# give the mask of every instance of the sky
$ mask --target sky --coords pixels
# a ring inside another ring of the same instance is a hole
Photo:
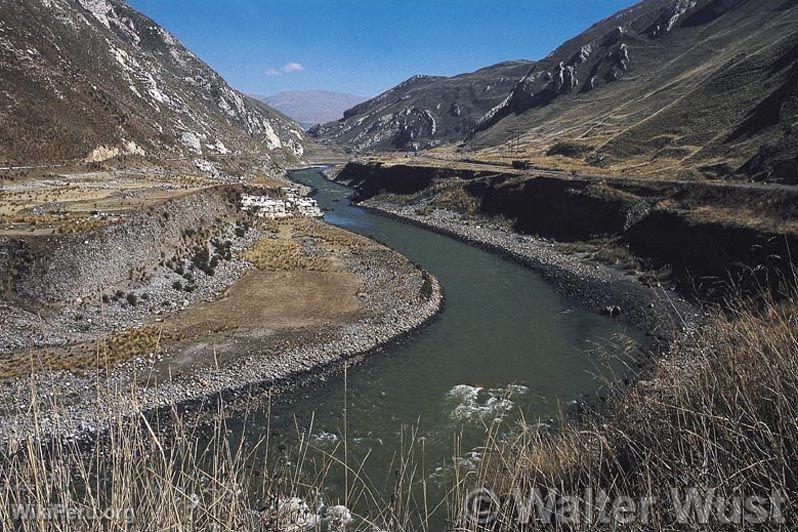
[[[636,2],[631,0],[250,0],[128,0],[129,4],[153,19],[177,37],[186,46],[218,72],[235,88],[251,94],[270,95],[287,90],[328,90],[366,96],[374,96],[416,74],[455,75],[507,60],[542,58],[567,39],[576,35],[597,21]]]

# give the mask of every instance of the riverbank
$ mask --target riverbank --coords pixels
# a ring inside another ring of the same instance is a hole
[[[53,311],[37,332],[28,322],[37,316],[7,303],[0,310],[21,327],[4,331],[4,362],[19,362],[13,367],[29,369],[23,375],[0,382],[0,440],[21,439],[34,428],[39,435],[86,437],[117,420],[151,410],[179,406],[182,410],[210,398],[246,396],[248,391],[271,392],[272,397],[301,383],[322,379],[341,369],[343,362],[356,363],[369,353],[424,326],[439,313],[444,299],[438,280],[397,253],[370,240],[318,221],[300,220],[276,224],[264,221],[231,222],[226,216],[217,220],[227,229],[223,255],[210,273],[181,260],[158,266],[148,273],[146,283],[124,292],[137,298],[119,297],[73,302]],[[76,364],[58,371],[65,359]],[[62,273],[57,281],[72,286]]]
[[[602,176],[556,174],[537,170],[523,170],[463,162],[434,161],[420,157],[353,160],[334,177],[337,182],[355,188],[358,201],[383,197],[400,206],[411,206],[422,212],[438,209],[460,213],[471,218],[500,221],[517,233],[535,235],[576,246],[587,247],[597,243],[604,253],[612,247],[640,264],[634,269],[651,271],[666,269],[673,285],[687,297],[721,303],[729,294],[729,287],[755,294],[764,286],[775,291],[783,279],[792,276],[791,250],[798,246],[798,215],[795,209],[798,191],[795,187],[763,186],[741,183],[660,181]]]
[[[654,339],[667,340],[676,336],[678,332],[694,326],[701,319],[701,310],[669,288],[646,286],[628,272],[586,260],[581,254],[563,254],[555,242],[534,236],[515,233],[486,219],[477,219],[439,208],[423,214],[413,207],[392,203],[384,198],[372,198],[358,204],[363,208],[435,231],[450,237],[504,256],[536,271],[563,295],[595,312],[613,315],[650,334]]]

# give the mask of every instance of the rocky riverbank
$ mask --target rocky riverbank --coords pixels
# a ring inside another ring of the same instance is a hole
[[[743,183],[669,181],[558,173],[544,170],[523,170],[463,161],[386,158],[379,160],[352,161],[335,176],[335,181],[354,188],[360,201],[382,196],[396,204],[413,206],[422,211],[436,208],[462,213],[472,217],[506,221],[513,231],[570,243],[588,243],[601,240],[617,248],[623,248],[648,270],[668,268],[670,278],[680,292],[704,300],[722,303],[733,291],[756,295],[765,287],[775,292],[781,290],[782,279],[792,277],[794,267],[792,249],[798,248],[798,228],[795,208],[798,191],[795,187],[761,186]]]
[[[437,280],[397,253],[372,241],[317,222],[307,221],[296,226],[251,228],[242,234],[236,249],[264,236],[270,243],[293,231],[292,239],[282,241],[291,256],[298,253],[299,261],[292,270],[282,270],[283,265],[261,264],[266,259],[243,255],[226,262],[231,275],[220,275],[218,280],[233,283],[213,298],[210,285],[199,291],[209,297],[194,299],[173,313],[164,313],[156,322],[160,350],[101,370],[39,372],[29,378],[7,379],[0,384],[0,440],[20,439],[35,431],[37,435],[58,434],[82,439],[117,420],[151,410],[184,405],[181,410],[220,394],[227,398],[247,395],[247,391],[279,393],[298,384],[319,379],[339,370],[344,362],[356,363],[368,353],[423,326],[438,314],[444,298]],[[276,309],[275,316],[257,309],[279,305],[281,287],[296,286],[297,294],[287,293],[287,310]],[[149,303],[132,309],[138,317],[134,325],[152,326],[153,317],[145,318]],[[86,342],[83,346],[102,358],[105,344]],[[313,309],[319,302],[326,302],[329,308]],[[80,340],[69,330],[61,336]],[[259,294],[258,286],[276,287]],[[59,344],[52,337],[47,344]]]
[[[360,202],[361,207],[423,227],[505,256],[537,271],[562,294],[594,311],[615,316],[645,331],[658,340],[669,341],[698,322],[702,311],[673,290],[660,286],[646,286],[637,277],[619,269],[589,261],[580,253],[564,254],[555,241],[514,232],[501,225],[486,218],[471,217],[444,209],[418,209],[414,206],[404,205],[393,202],[385,195]]]

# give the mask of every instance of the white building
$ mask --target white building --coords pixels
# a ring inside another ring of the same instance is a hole
[[[253,212],[259,216],[274,219],[280,219],[294,217],[309,217],[320,218],[324,214],[314,199],[300,196],[298,189],[292,188],[282,188],[284,198],[275,198],[268,196],[242,195],[240,204],[243,211]]]
[[[281,199],[272,198],[268,196],[263,196],[247,195],[242,195],[240,204],[243,211],[252,212],[261,217],[267,217],[272,219],[285,218],[289,216],[286,206],[285,200]]]

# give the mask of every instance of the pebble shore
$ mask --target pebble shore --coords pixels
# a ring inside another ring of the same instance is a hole
[[[564,254],[555,242],[535,236],[516,233],[485,219],[472,218],[456,212],[436,208],[420,211],[416,206],[400,205],[381,198],[372,198],[359,204],[362,208],[434,231],[506,257],[536,271],[561,294],[593,311],[612,315],[642,330],[655,339],[667,342],[678,336],[683,331],[694,327],[701,317],[701,311],[674,291],[664,287],[654,287],[643,284],[637,277],[619,269],[589,261],[582,253]]]
[[[31,427],[28,407],[34,403],[33,394],[46,390],[48,396],[62,398],[57,411],[39,413],[39,434],[57,434],[70,438],[88,438],[115,420],[145,411],[181,405],[180,411],[190,411],[196,404],[220,395],[232,399],[253,391],[280,393],[304,383],[322,379],[340,370],[343,362],[356,363],[368,354],[424,326],[441,311],[444,293],[436,280],[393,251],[384,248],[377,260],[351,260],[349,267],[363,278],[369,296],[362,319],[343,325],[289,335],[285,344],[236,358],[235,363],[138,390],[135,398],[120,400],[134,373],[147,373],[147,361],[135,361],[108,372],[78,376],[66,372],[36,376],[34,382],[0,384],[0,440],[22,438]],[[670,342],[700,321],[701,312],[678,294],[666,288],[647,286],[634,276],[615,268],[591,262],[579,253],[563,254],[552,241],[511,231],[488,220],[471,218],[455,212],[440,209],[424,210],[423,215],[414,207],[374,198],[360,204],[363,208],[435,231],[516,261],[535,270],[561,294],[597,312],[617,311],[617,317],[646,332],[654,339]],[[419,293],[423,282],[431,284],[427,299],[398,297],[397,293]]]
[[[317,330],[283,334],[283,341],[259,349],[257,340],[253,340],[254,349],[217,368],[203,371],[159,383],[158,387],[137,387],[133,397],[129,392],[134,375],[147,375],[150,361],[136,360],[109,371],[92,372],[81,375],[65,372],[38,374],[31,380],[6,382],[0,385],[0,441],[21,440],[34,430],[32,411],[37,408],[36,433],[40,435],[56,435],[69,439],[89,439],[115,421],[149,411],[177,406],[179,411],[189,411],[197,404],[220,395],[229,399],[256,391],[271,391],[276,395],[301,383],[322,379],[341,368],[343,362],[356,363],[369,353],[418,329],[436,317],[443,305],[443,292],[437,280],[397,253],[381,246],[367,260],[353,256],[348,266],[363,279],[367,300],[360,319],[345,324],[322,327]]]

